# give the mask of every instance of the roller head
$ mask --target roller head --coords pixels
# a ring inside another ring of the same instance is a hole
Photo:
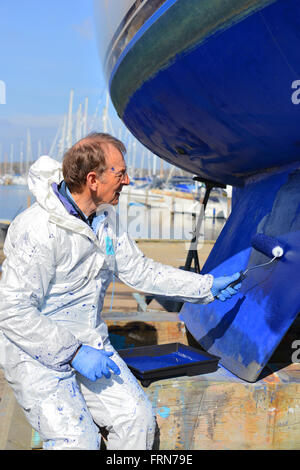
[[[276,238],[260,233],[258,233],[253,236],[251,240],[251,245],[257,250],[269,257],[272,258],[276,257],[277,258],[283,256],[284,252],[284,248],[282,244]]]

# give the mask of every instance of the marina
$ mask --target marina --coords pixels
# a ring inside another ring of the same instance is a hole
[[[50,146],[46,151],[47,155],[61,162],[66,149],[88,133],[95,131],[98,124],[103,125],[103,132],[109,132],[122,139],[127,149],[126,163],[131,185],[123,187],[120,199],[122,220],[133,238],[147,238],[182,239],[189,240],[194,229],[195,222],[201,212],[206,189],[205,184],[197,181],[192,174],[173,165],[165,167],[162,159],[145,148],[130,134],[121,121],[116,124],[112,122],[110,115],[108,93],[103,93],[92,115],[88,114],[89,104],[87,97],[84,104],[80,103],[78,109],[74,109],[74,90],[70,90],[67,112],[64,116],[63,122],[58,128]],[[27,177],[29,168],[42,154],[43,145],[40,140],[35,147],[28,129],[25,144],[22,140],[17,148],[11,143],[9,153],[3,152],[0,144],[0,220],[2,233],[17,215],[35,202],[27,187]],[[232,186],[212,187],[212,190],[203,217],[202,239],[215,239],[229,216],[231,208]],[[165,221],[166,229],[161,228],[161,219]],[[206,226],[208,231],[205,236]]]

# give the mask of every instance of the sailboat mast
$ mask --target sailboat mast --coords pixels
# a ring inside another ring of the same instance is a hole
[[[69,149],[72,145],[72,124],[73,126],[72,119],[73,101],[74,94],[74,90],[71,90],[70,94],[69,105],[68,115],[67,130],[67,146]]]

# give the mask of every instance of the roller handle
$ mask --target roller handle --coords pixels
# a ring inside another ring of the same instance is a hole
[[[227,287],[227,288],[229,287],[233,287],[242,282],[246,277],[246,276],[242,270],[240,273],[240,277],[236,280],[230,283]]]

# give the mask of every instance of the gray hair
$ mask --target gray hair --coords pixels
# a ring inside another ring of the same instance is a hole
[[[65,182],[70,191],[80,193],[86,182],[86,177],[89,172],[94,171],[100,176],[106,169],[106,144],[113,144],[121,153],[124,156],[126,152],[126,148],[122,142],[109,134],[103,133],[97,133],[95,132],[88,135],[73,145],[64,155],[62,169]]]

